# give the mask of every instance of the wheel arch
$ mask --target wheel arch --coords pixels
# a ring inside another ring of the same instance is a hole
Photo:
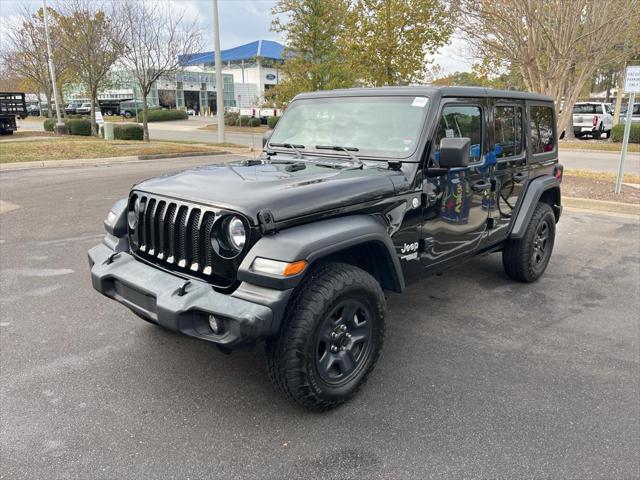
[[[553,208],[556,224],[559,220],[562,208],[561,203],[560,181],[552,175],[543,175],[532,180],[529,184],[514,220],[512,222],[512,228],[510,234],[510,238],[518,239],[523,237],[538,202],[542,201],[549,204]]]
[[[387,228],[382,220],[372,215],[361,214],[330,219],[290,228],[262,238],[253,246],[242,262],[238,271],[238,280],[269,288],[280,289],[295,288],[310,269],[317,264],[332,262],[344,263],[360,267],[377,279],[383,289],[399,292],[404,290],[404,279],[399,260],[395,252],[395,248],[387,232]],[[260,257],[288,262],[306,260],[310,265],[300,274],[285,278],[251,271],[250,267],[256,257]]]

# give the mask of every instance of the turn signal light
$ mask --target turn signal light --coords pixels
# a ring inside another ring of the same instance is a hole
[[[307,260],[302,260],[291,263],[287,264],[288,265],[284,268],[283,275],[286,276],[291,276],[296,275],[302,272],[306,268],[307,264]]]
[[[598,115],[594,115],[593,120],[593,126],[596,127],[598,123]]]
[[[305,260],[301,260],[293,262],[285,262],[257,257],[253,262],[250,269],[255,272],[282,276],[287,277],[296,275],[302,272],[309,263]]]

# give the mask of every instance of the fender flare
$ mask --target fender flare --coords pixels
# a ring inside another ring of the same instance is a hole
[[[289,228],[261,238],[249,251],[241,263],[237,275],[238,280],[263,287],[282,290],[296,287],[300,282],[313,263],[327,256],[355,246],[367,243],[374,243],[385,256],[380,261],[387,262],[392,276],[393,291],[401,292],[404,288],[404,279],[401,266],[392,241],[383,222],[371,215],[360,214],[324,220]],[[254,272],[249,269],[256,257],[260,257],[288,262],[307,260],[310,265],[300,274],[285,278],[275,275]]]
[[[518,239],[522,238],[533,215],[534,209],[544,193],[551,190],[557,190],[558,205],[552,205],[556,214],[556,222],[559,218],[560,202],[560,181],[552,175],[543,175],[532,180],[527,187],[526,192],[516,214],[515,218],[512,222],[512,226],[510,238]]]

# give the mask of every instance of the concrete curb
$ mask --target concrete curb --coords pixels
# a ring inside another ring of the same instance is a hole
[[[620,214],[640,216],[640,205],[636,204],[618,202],[595,200],[582,198],[570,197],[562,197],[562,204],[569,209],[577,209],[575,210]]]
[[[226,155],[232,153],[228,151],[215,151],[213,152],[195,152],[186,154],[182,153],[168,154],[159,154],[141,155],[137,157],[140,160],[147,160],[166,159],[186,157],[195,157],[215,155]]]
[[[609,150],[587,149],[579,149],[559,148],[560,155],[562,152],[583,153],[598,153],[613,154],[620,155],[621,150]],[[638,152],[629,151],[628,154],[633,154]]]
[[[78,166],[97,166],[126,163],[131,163],[151,160],[181,158],[191,157],[227,155],[233,153],[228,151],[214,151],[210,152],[200,152],[146,155],[98,158],[37,161],[8,163],[0,164],[0,172],[6,172],[33,169]]]

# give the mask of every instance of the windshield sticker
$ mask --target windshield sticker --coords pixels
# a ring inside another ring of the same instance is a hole
[[[453,129],[446,129],[445,132],[446,138],[455,138],[455,134]]]
[[[423,97],[415,97],[411,105],[417,107],[423,108],[427,105],[428,99],[429,98]]]

